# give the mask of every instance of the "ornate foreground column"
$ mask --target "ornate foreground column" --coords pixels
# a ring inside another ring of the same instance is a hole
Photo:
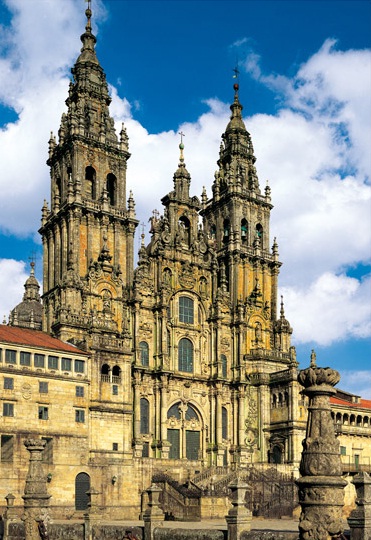
[[[25,529],[25,540],[40,540],[40,538],[48,538],[48,534],[47,530],[50,519],[48,509],[50,496],[47,492],[47,479],[42,466],[42,454],[46,441],[39,439],[27,439],[24,443],[27,449],[30,453],[29,469],[27,474],[24,494],[22,497],[24,500],[24,513],[23,517]]]
[[[303,442],[303,449],[300,467],[301,478],[296,481],[299,488],[299,499],[302,509],[299,522],[300,540],[326,540],[338,537],[343,531],[342,508],[344,504],[344,488],[347,482],[341,478],[341,464],[339,450],[339,442],[336,438],[329,401],[329,396],[337,393],[333,387],[341,380],[338,372],[330,368],[317,368],[315,354],[312,350],[310,367],[299,372],[298,380],[305,389],[301,392],[309,397],[308,415],[306,437]]]

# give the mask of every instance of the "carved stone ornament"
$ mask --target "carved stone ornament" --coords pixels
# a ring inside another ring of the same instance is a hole
[[[343,531],[342,509],[344,502],[344,488],[347,482],[341,478],[341,466],[339,450],[339,442],[336,438],[329,400],[329,396],[337,393],[333,387],[340,379],[339,373],[331,368],[317,368],[315,360],[315,355],[312,351],[310,368],[300,371],[298,379],[305,389],[301,392],[309,397],[308,416],[306,437],[303,442],[303,449],[300,470],[302,477],[296,481],[299,488],[299,499],[302,509],[299,523],[300,539],[305,540],[326,540],[339,537]]]

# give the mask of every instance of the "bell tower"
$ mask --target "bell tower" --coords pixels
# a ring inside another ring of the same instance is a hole
[[[105,74],[96,56],[95,47],[96,40],[91,27],[91,12],[90,5],[86,11],[87,22],[85,30],[81,37],[82,49],[72,70],[73,77],[66,102],[67,112],[63,113],[57,139],[51,134],[49,142],[49,160],[51,183],[51,207],[45,202],[42,211],[42,225],[40,231],[44,247],[43,298],[45,309],[44,331],[52,332],[62,339],[81,341],[87,327],[121,334],[124,330],[126,318],[123,314],[122,301],[126,289],[132,283],[134,262],[133,255],[134,232],[138,222],[135,218],[134,203],[131,193],[126,204],[126,170],[129,157],[127,133],[123,126],[118,140],[114,127],[114,121],[109,112],[110,99]]]

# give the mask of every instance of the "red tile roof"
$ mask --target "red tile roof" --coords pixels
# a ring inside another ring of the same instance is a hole
[[[371,409],[371,400],[360,399],[359,403],[354,403],[347,400],[341,399],[340,398],[331,396],[330,399],[330,403],[336,405],[340,405],[345,407],[354,408],[366,408]]]
[[[81,350],[73,345],[62,341],[53,337],[46,333],[41,331],[31,329],[15,327],[6,325],[0,325],[0,342],[10,343],[16,345],[22,345],[50,349],[57,351],[67,352],[71,354],[87,354],[86,352]]]

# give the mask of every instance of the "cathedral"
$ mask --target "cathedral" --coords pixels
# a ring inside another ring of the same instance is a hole
[[[179,146],[179,161],[167,193],[162,197],[163,213],[153,212],[148,246],[143,239],[135,265],[134,236],[138,224],[133,194],[126,191],[126,172],[130,162],[129,137],[124,126],[117,137],[109,107],[111,100],[104,72],[95,53],[96,38],[91,30],[91,11],[89,7],[81,52],[75,63],[58,134],[49,139],[50,202],[44,201],[40,231],[43,247],[43,285],[42,302],[33,268],[25,286],[24,301],[12,310],[8,325],[0,325],[1,369],[4,379],[1,448],[1,476],[5,494],[14,493],[20,500],[28,463],[23,441],[29,436],[45,439],[44,463],[54,516],[66,517],[86,508],[85,492],[92,486],[99,492],[99,506],[111,517],[139,518],[143,490],[148,488],[155,473],[164,472],[180,482],[204,473],[275,464],[291,472],[298,469],[306,423],[305,405],[297,380],[298,364],[291,340],[292,331],[277,291],[280,265],[277,242],[270,237],[271,194],[269,186],[261,189],[256,171],[253,142],[243,120],[238,84],[233,89],[230,120],[222,135],[211,197],[192,195],[191,176],[186,167],[183,141]]]

